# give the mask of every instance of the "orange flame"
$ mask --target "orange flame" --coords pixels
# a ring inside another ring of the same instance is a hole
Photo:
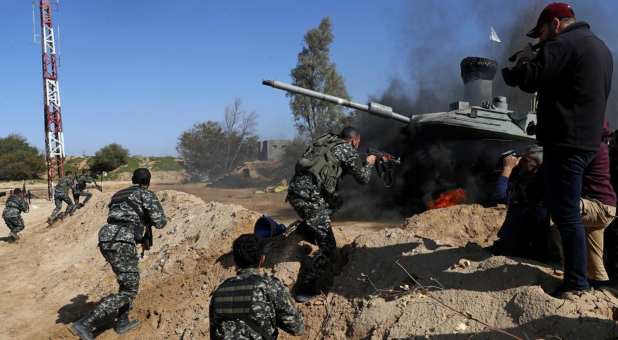
[[[444,208],[463,203],[466,201],[466,193],[462,188],[441,193],[437,199],[429,201],[427,205],[428,209],[433,209]]]

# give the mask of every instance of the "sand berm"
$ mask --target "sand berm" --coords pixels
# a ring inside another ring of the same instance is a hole
[[[559,269],[526,260],[493,256],[482,248],[491,243],[504,216],[504,207],[486,208],[476,205],[463,205],[429,211],[411,218],[399,227],[359,233],[347,228],[335,227],[340,253],[338,264],[341,271],[331,292],[299,307],[306,318],[306,339],[510,339],[506,332],[522,339],[610,339],[617,336],[618,301],[610,291],[596,291],[575,301],[555,299],[548,294],[560,283]],[[34,203],[40,207],[25,217],[29,227],[20,242],[11,244],[5,236],[0,241],[0,276],[3,282],[0,291],[0,339],[75,339],[66,327],[92,308],[98,300],[116,288],[115,278],[96,248],[98,230],[105,221],[110,193],[97,193],[88,206],[66,220],[50,228],[45,225],[45,215],[50,211],[43,200]],[[229,252],[232,240],[241,233],[251,232],[259,213],[238,206],[204,201],[189,194],[168,190],[157,192],[171,221],[163,230],[155,230],[155,244],[141,262],[142,276],[140,291],[132,314],[143,321],[139,329],[123,338],[140,339],[205,339],[209,332],[208,304],[211,292],[225,278],[234,274],[234,270]],[[299,269],[301,256],[312,249],[295,234],[288,238],[275,241],[269,255],[268,269],[291,287]],[[117,339],[116,333],[108,330],[99,335],[98,339]],[[280,338],[294,338],[283,333]]]

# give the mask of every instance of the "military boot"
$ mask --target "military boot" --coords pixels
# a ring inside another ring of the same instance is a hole
[[[13,231],[10,231],[10,236],[16,241],[20,239],[20,237],[18,233]]]
[[[114,324],[114,329],[117,334],[120,335],[124,334],[136,328],[140,325],[141,321],[139,320],[129,320],[129,312],[127,311],[128,312],[124,312],[119,315],[115,325]]]
[[[94,340],[95,338],[92,332],[90,322],[88,322],[89,318],[85,317],[77,321],[72,324],[69,329],[74,335],[79,337],[83,340]]]

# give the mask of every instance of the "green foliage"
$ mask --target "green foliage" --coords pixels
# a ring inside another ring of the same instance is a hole
[[[240,106],[240,100],[236,99],[234,103],[226,108],[224,124],[210,121],[195,124],[192,128],[181,134],[177,147],[180,157],[184,160],[185,168],[193,180],[215,180],[226,174],[246,161],[258,159],[258,139],[253,132],[256,117],[255,113],[244,112]]]
[[[29,144],[23,136],[12,134],[4,138],[0,138],[0,180],[16,180],[33,179],[38,178],[46,169],[45,158],[39,153],[37,149]]]
[[[154,163],[152,169],[154,171],[179,171],[184,170],[182,166],[175,157],[153,157],[149,159]]]
[[[294,85],[348,99],[349,97],[342,76],[337,73],[335,64],[330,61],[330,46],[334,39],[332,32],[330,17],[325,17],[318,27],[308,31],[304,38],[304,47],[298,55],[298,61],[296,67],[290,71]],[[305,96],[289,93],[290,105],[298,131],[303,136],[314,138],[328,132],[336,132],[349,122],[349,115],[343,107]]]
[[[109,172],[123,165],[128,163],[129,159],[129,151],[118,144],[114,143],[105,146],[95,153],[94,157],[89,160],[89,164],[91,171],[98,172],[104,171]]]
[[[79,169],[80,164],[87,158],[83,157],[70,157],[65,160],[65,164],[64,166],[65,172],[69,171],[73,173],[79,173],[81,169]]]

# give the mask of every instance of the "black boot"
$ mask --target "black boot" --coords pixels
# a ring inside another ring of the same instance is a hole
[[[80,339],[85,340],[94,340],[95,338],[91,330],[91,326],[87,318],[82,318],[71,325],[69,329],[76,336],[80,337]]]
[[[138,320],[129,320],[129,313],[127,310],[126,312],[122,312],[118,317],[118,318],[114,327],[115,332],[119,335],[125,334],[126,333],[136,328],[142,323]]]

